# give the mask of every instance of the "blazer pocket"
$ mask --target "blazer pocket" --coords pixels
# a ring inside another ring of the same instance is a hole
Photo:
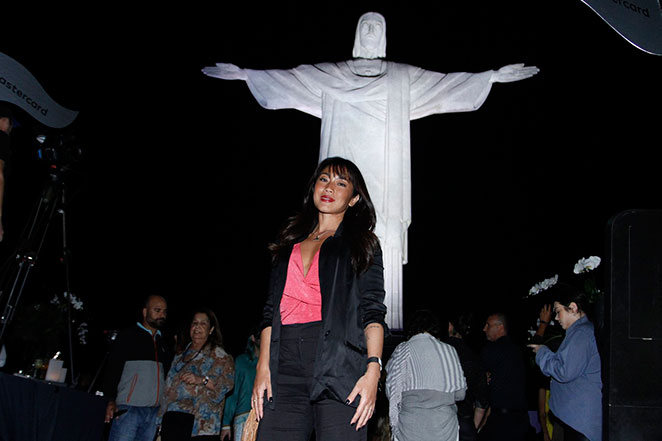
[[[346,340],[345,343],[346,346],[353,351],[361,355],[365,355],[367,353],[367,349],[363,343],[364,342],[361,342]]]

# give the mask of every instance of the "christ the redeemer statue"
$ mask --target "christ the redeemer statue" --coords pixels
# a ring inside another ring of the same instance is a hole
[[[258,103],[266,109],[294,108],[322,119],[319,161],[331,156],[339,156],[352,160],[363,173],[377,213],[376,234],[380,239],[384,255],[387,322],[392,329],[402,329],[402,265],[407,262],[407,229],[411,222],[410,121],[436,113],[475,111],[485,102],[493,83],[518,81],[535,75],[539,69],[518,64],[505,66],[498,70],[479,73],[439,73],[404,64],[384,60],[386,48],[385,19],[379,13],[369,12],[360,17],[357,28],[352,59],[343,62],[303,65],[287,70],[259,70],[243,69],[231,64],[221,63],[202,69],[206,75],[227,80],[244,80]]]

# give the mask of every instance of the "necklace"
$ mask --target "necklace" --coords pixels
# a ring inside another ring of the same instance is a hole
[[[175,372],[177,373],[183,369],[185,367],[199,355],[202,349],[201,347],[192,357],[188,358],[188,361],[186,358],[189,353],[189,349],[191,346],[190,342],[186,348],[179,362],[175,368]]]
[[[321,232],[320,232],[316,234],[315,232],[311,233],[311,236],[314,236],[312,240],[314,241],[318,241],[321,239],[321,235],[322,236],[330,232],[330,233],[334,233],[336,231],[334,230],[329,230]]]

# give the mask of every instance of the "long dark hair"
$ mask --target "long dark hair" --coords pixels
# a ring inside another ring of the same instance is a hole
[[[343,235],[347,237],[351,248],[352,263],[354,270],[358,273],[365,271],[372,262],[373,257],[379,246],[378,238],[374,233],[376,221],[376,214],[363,177],[357,166],[349,160],[338,157],[331,157],[320,162],[316,170],[309,180],[301,211],[288,219],[286,224],[279,234],[277,240],[269,245],[269,249],[275,259],[292,245],[302,240],[314,231],[318,222],[318,210],[314,203],[313,195],[316,182],[323,170],[328,167],[334,173],[344,177],[352,184],[354,192],[352,196],[360,195],[359,199],[355,205],[348,208],[343,219]]]

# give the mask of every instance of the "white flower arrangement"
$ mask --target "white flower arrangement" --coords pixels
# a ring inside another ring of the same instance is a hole
[[[601,262],[601,258],[597,256],[591,256],[587,258],[582,258],[575,264],[573,273],[577,274],[585,273],[595,269],[599,266]]]
[[[575,264],[573,272],[576,274],[586,274],[596,269],[601,264],[601,258],[597,256],[591,256],[587,258],[582,258]],[[584,280],[584,292],[588,294],[590,302],[594,302],[602,293],[598,286],[592,273]],[[523,298],[526,298],[537,295],[543,291],[548,289],[553,286],[558,282],[558,274],[553,277],[542,281],[534,285],[529,291],[528,295]]]
[[[558,274],[553,277],[544,280],[534,285],[529,291],[528,296],[535,296],[543,291],[548,289],[555,285],[558,281]]]

